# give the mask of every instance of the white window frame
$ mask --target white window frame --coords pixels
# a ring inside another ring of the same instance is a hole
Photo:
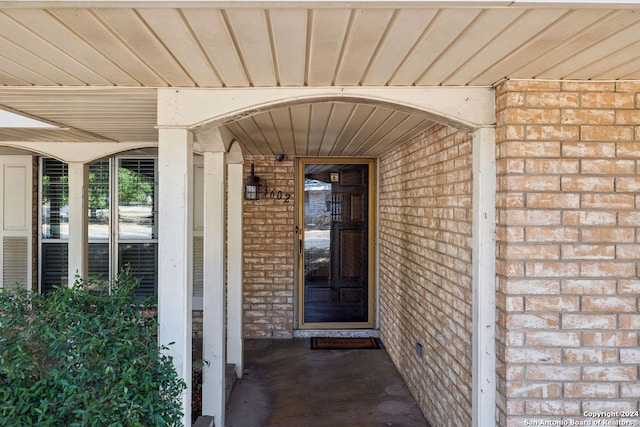
[[[147,155],[134,156],[126,155],[124,156],[113,156],[107,159],[109,172],[109,216],[108,224],[109,230],[107,239],[88,239],[88,245],[97,243],[108,244],[109,262],[108,280],[120,271],[119,260],[119,252],[120,244],[128,244],[147,243],[158,246],[157,230],[158,222],[156,211],[158,204],[158,173],[157,156]],[[144,159],[151,159],[155,161],[154,170],[154,230],[150,239],[121,239],[119,227],[119,199],[118,188],[119,168],[122,160],[141,160]],[[43,245],[50,243],[68,243],[68,238],[59,238],[53,239],[44,237],[42,232],[43,226],[42,208],[43,204],[43,165],[45,157],[39,157],[38,184],[38,246],[39,250],[38,263],[38,291],[43,293],[43,282],[42,271],[44,259],[42,253]],[[157,289],[157,268],[156,270],[156,291]]]

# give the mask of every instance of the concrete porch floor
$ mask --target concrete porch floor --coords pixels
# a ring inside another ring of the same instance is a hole
[[[384,349],[376,350],[311,350],[309,338],[292,339],[254,339],[245,341],[245,376],[236,382],[226,406],[226,427],[312,427],[383,426],[422,427],[429,426],[397,370]]]

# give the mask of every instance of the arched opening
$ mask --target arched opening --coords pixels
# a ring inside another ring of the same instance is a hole
[[[455,102],[436,97],[444,111],[439,116],[430,108],[409,107],[399,100],[397,104],[365,96],[316,95],[302,91],[289,99],[252,101],[243,106],[231,105],[228,112],[213,111],[208,118],[200,119],[208,108],[208,101],[191,119],[179,118],[193,130],[221,125],[231,138],[237,139],[247,153],[245,175],[251,162],[256,165],[256,173],[267,180],[268,194],[288,191],[296,180],[294,159],[303,156],[375,158],[379,164],[377,173],[379,202],[376,206],[377,239],[373,252],[378,270],[375,331],[389,343],[388,348],[397,366],[401,367],[423,408],[447,408],[447,401],[468,402],[474,409],[460,414],[458,422],[466,424],[479,417],[480,407],[493,404],[490,390],[480,391],[479,380],[481,370],[491,380],[493,370],[477,367],[492,364],[492,328],[480,329],[479,324],[491,325],[491,296],[481,294],[492,287],[480,286],[479,280],[491,281],[491,277],[477,278],[477,263],[491,251],[478,252],[478,238],[491,238],[492,224],[481,219],[492,218],[491,206],[480,215],[480,200],[490,199],[482,194],[494,192],[492,187],[481,187],[479,176],[490,172],[490,162],[474,160],[477,149],[493,143],[493,137],[482,129],[490,126],[495,118],[470,125],[468,120],[452,121]],[[256,202],[244,202],[244,216],[251,221],[245,225],[243,242],[252,252],[245,252],[245,272],[253,278],[245,283],[244,337],[281,337],[302,336],[295,319],[299,308],[289,296],[295,282],[297,245],[295,207],[267,197]],[[436,395],[424,384],[440,384],[448,393],[445,397]],[[404,130],[398,130],[412,120],[419,123]],[[278,308],[271,311],[263,309],[265,304]],[[263,265],[274,266],[273,271],[261,269]],[[456,376],[450,377],[448,369],[454,369]],[[459,114],[467,114],[464,103]],[[488,351],[480,358],[480,348]],[[420,372],[414,378],[409,372]]]

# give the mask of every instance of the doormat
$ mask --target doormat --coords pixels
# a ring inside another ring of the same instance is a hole
[[[346,349],[344,350],[353,349],[380,349],[380,344],[378,339],[369,337],[359,338],[343,338],[321,337],[313,337],[311,340],[311,349],[328,349],[335,350]]]

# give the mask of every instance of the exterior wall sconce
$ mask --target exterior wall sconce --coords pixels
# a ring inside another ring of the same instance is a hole
[[[247,179],[245,185],[245,189],[244,196],[245,200],[258,200],[259,198],[260,181],[259,177],[255,176],[254,171],[254,165],[252,162],[251,167],[251,175]]]

